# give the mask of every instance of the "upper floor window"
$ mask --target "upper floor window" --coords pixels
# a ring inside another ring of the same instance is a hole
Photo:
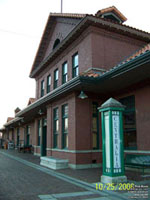
[[[41,97],[45,96],[44,95],[44,80],[42,80],[41,83]]]
[[[62,66],[62,84],[66,83],[68,80],[68,69],[67,62],[65,62]]]
[[[77,52],[74,56],[73,54],[72,61],[72,76],[73,78],[79,75],[79,71],[78,60],[78,54]]]
[[[51,75],[48,75],[47,78],[47,93],[51,92],[50,91],[51,83]]]
[[[54,43],[53,48],[54,49],[57,47],[60,42],[60,39],[56,39]]]
[[[58,87],[58,80],[59,72],[57,68],[54,72],[54,89]]]

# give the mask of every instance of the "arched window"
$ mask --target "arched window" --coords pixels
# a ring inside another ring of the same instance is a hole
[[[60,42],[60,39],[56,39],[53,46],[53,49],[55,49]]]

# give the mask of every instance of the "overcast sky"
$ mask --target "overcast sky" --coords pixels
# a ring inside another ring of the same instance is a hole
[[[8,117],[14,117],[14,109],[19,106],[22,110],[27,105],[29,97],[35,97],[35,83],[34,79],[29,78],[30,71],[40,40],[41,36],[47,20],[48,16],[50,12],[60,12],[60,4],[61,0],[0,0],[0,129],[6,121]],[[63,0],[63,12],[81,13],[85,13],[94,14],[99,10],[113,5],[117,7],[128,19],[126,23],[128,25],[150,32],[150,10],[149,12],[150,4],[150,0],[103,0]]]

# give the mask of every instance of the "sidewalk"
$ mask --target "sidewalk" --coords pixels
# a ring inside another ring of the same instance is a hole
[[[58,172],[78,179],[89,183],[93,183],[100,182],[100,178],[102,174],[102,168],[83,169],[78,170],[70,169],[69,167],[68,169],[56,170]],[[33,154],[29,153],[20,153],[16,150],[0,150],[12,155],[13,155],[28,161],[33,163],[36,164],[40,165],[40,157],[38,156],[34,156]],[[127,176],[127,180],[132,181],[141,182],[149,180],[150,182],[150,174],[147,174],[145,171],[145,175],[149,175],[144,177],[142,176],[142,172],[140,169],[139,172],[135,171],[132,171],[126,170],[125,175]]]
[[[27,166],[32,167],[31,171],[32,169],[36,170],[35,174],[38,169],[39,173],[43,172],[45,173],[43,176],[45,176],[49,175],[49,181],[54,180],[58,181],[57,182],[57,183],[61,183],[59,187],[58,185],[57,187],[62,189],[55,190],[56,185],[54,184],[51,185],[52,189],[50,192],[48,189],[46,193],[46,187],[43,195],[42,192],[41,188],[45,186],[43,185],[40,186],[40,191],[39,198],[37,199],[46,200],[58,199],[63,200],[74,200],[85,199],[85,198],[89,200],[109,200],[128,199],[128,195],[133,195],[129,192],[124,190],[118,190],[118,188],[114,189],[116,190],[111,190],[107,188],[100,190],[96,190],[96,183],[102,184],[100,182],[100,178],[102,174],[102,168],[85,169],[79,170],[68,169],[58,170],[53,170],[40,166],[40,158],[31,154],[27,153],[19,153],[15,150],[0,150],[0,152],[4,153],[4,155],[8,155],[14,159]],[[126,175],[129,183],[133,183],[137,185],[146,185],[149,189],[150,187],[150,176],[146,177],[142,177],[140,172],[126,171]],[[23,168],[22,170],[23,174],[24,174]],[[66,190],[69,193],[65,193]],[[76,189],[73,187],[77,187]],[[41,179],[42,175],[41,173]]]

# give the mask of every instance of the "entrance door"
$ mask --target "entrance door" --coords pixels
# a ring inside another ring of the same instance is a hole
[[[47,120],[45,117],[42,121],[42,134],[41,149],[41,156],[46,156],[47,141]]]

